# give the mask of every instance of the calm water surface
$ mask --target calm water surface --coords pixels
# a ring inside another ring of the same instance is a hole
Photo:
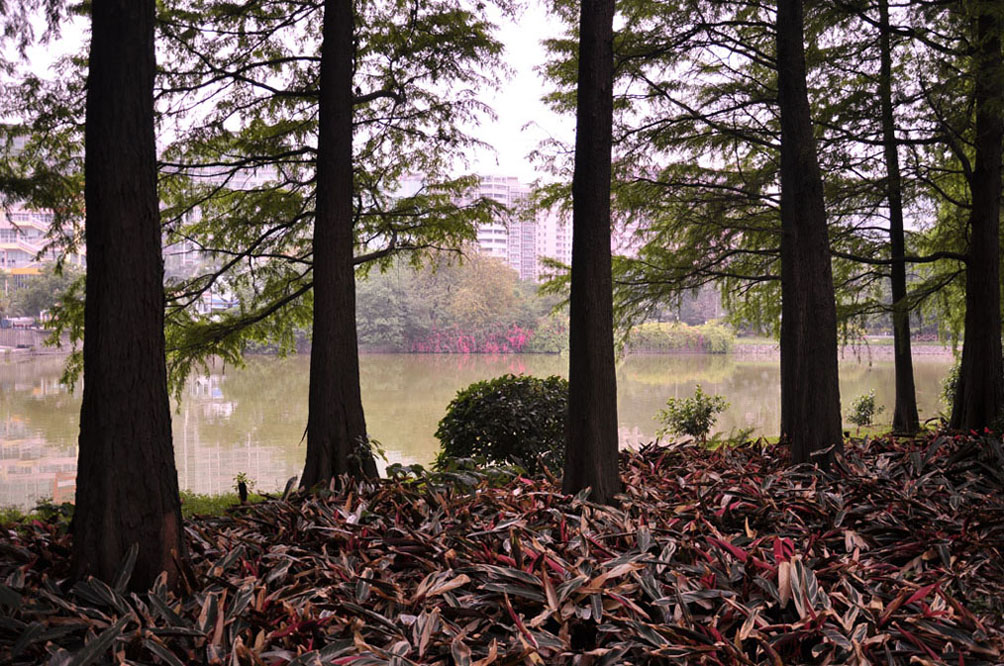
[[[273,490],[301,471],[306,447],[302,440],[306,421],[309,358],[250,358],[245,368],[217,366],[210,375],[191,378],[172,421],[180,486],[202,494],[230,490],[235,474],[245,472],[263,490]],[[370,435],[381,442],[390,462],[429,463],[439,447],[432,433],[456,391],[475,381],[507,373],[567,375],[567,357],[528,355],[499,357],[434,355],[372,354],[361,356],[362,391]],[[32,506],[39,498],[72,499],[81,390],[71,391],[59,382],[63,358],[44,356],[0,363],[0,505]],[[633,355],[618,363],[618,403],[622,445],[635,445],[652,439],[657,426],[652,418],[670,396],[690,396],[697,382],[707,392],[725,395],[731,406],[719,419],[718,430],[752,427],[760,434],[776,434],[779,420],[779,368],[776,356],[754,359],[704,355]],[[875,388],[878,402],[887,407],[880,420],[891,420],[893,373],[891,361],[862,362],[844,359],[840,366],[841,391],[845,412],[852,398]],[[950,356],[919,357],[914,361],[922,419],[938,415],[940,382],[953,362]]]

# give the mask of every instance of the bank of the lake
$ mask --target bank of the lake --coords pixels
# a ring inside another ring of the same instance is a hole
[[[235,474],[243,472],[263,490],[276,489],[301,471],[305,449],[302,439],[307,416],[308,356],[252,357],[244,369],[217,364],[210,374],[191,378],[173,416],[175,446],[180,485],[193,492],[217,494],[231,490]],[[439,447],[432,433],[456,391],[475,381],[503,374],[566,375],[568,358],[552,355],[468,355],[364,354],[361,363],[363,397],[369,431],[382,445],[390,462],[429,463]],[[18,358],[0,364],[0,505],[32,506],[39,497],[72,497],[79,418],[80,395],[59,382],[64,359],[50,356]],[[745,355],[630,355],[618,364],[618,397],[622,444],[632,446],[653,439],[656,427],[653,417],[669,397],[689,396],[698,382],[706,392],[724,394],[731,406],[721,417],[717,429],[754,428],[758,434],[775,435],[779,418],[779,372],[776,354]],[[846,407],[854,397],[875,389],[878,403],[888,408],[880,417],[888,420],[893,398],[892,361],[874,357],[871,363],[845,353],[840,365],[842,398]],[[928,418],[938,415],[940,383],[953,361],[951,355],[918,355],[915,363],[921,417]]]
[[[376,483],[351,483],[330,493],[302,494],[185,520],[193,588],[173,597],[160,584],[148,593],[123,594],[131,569],[125,563],[114,587],[93,581],[57,585],[69,577],[72,537],[61,514],[8,528],[8,546],[0,549],[0,575],[7,622],[0,631],[0,655],[12,655],[13,663],[129,663],[308,664],[587,664],[589,654],[607,658],[599,663],[746,664],[1000,664],[1004,650],[1004,564],[998,551],[1003,498],[997,470],[1004,458],[989,438],[932,436],[913,440],[854,441],[847,449],[845,463],[823,476],[788,467],[784,448],[751,446],[711,450],[694,445],[650,446],[621,455],[624,495],[613,511],[564,494],[551,479],[466,474],[399,476]]]

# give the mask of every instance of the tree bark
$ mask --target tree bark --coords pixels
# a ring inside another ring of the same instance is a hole
[[[966,310],[963,349],[959,376],[950,425],[954,429],[981,430],[996,423],[1004,407],[1004,367],[1002,363],[999,229],[1001,186],[1002,142],[1004,138],[1004,79],[1002,61],[1001,20],[992,2],[977,3],[980,12],[977,18],[974,61],[976,120],[975,160],[970,182],[972,205],[969,221],[970,236],[966,278]]]
[[[893,416],[893,432],[910,436],[920,430],[912,359],[909,316],[910,312],[907,297],[905,253],[905,241],[903,215],[902,187],[892,94],[892,54],[888,0],[879,0],[880,22],[880,67],[879,90],[884,150],[887,173],[886,185],[890,219],[889,229],[891,257],[895,261],[891,266],[891,287],[893,311],[895,393],[895,406]]]
[[[573,184],[573,240],[570,306],[569,412],[563,490],[569,494],[591,487],[591,500],[610,504],[621,486],[618,470],[618,444],[615,366],[613,344],[613,325],[610,216],[614,0],[583,0],[581,8],[578,74],[577,124]]]
[[[782,312],[781,335],[781,436],[791,447],[792,463],[815,462],[825,468],[842,445],[842,437],[837,362],[836,314],[822,182],[818,164],[808,101],[803,36],[803,9],[801,0],[779,0],[777,14],[777,57],[781,136],[781,214]]]
[[[352,135],[353,13],[351,0],[325,0],[320,70],[315,225],[313,251],[314,309],[308,405],[307,452],[300,487],[310,487],[345,474],[376,477],[377,469],[369,448],[361,397],[355,310]]]
[[[156,174],[153,92],[155,68],[154,41],[154,0],[94,0],[86,101],[85,158],[86,243],[88,264],[85,298],[84,376],[75,510],[71,528],[73,536],[72,568],[75,576],[93,575],[111,582],[125,554],[135,543],[139,549],[130,588],[146,591],[163,570],[171,585],[177,583],[186,561],[165,369],[163,270]]]

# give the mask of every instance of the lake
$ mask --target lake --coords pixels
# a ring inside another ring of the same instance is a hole
[[[309,357],[297,356],[287,358],[251,357],[243,369],[218,364],[209,375],[191,377],[172,419],[180,487],[201,493],[219,493],[231,489],[235,475],[243,472],[265,491],[281,488],[289,477],[300,474],[305,453],[304,428],[306,424]],[[439,447],[432,433],[457,390],[477,380],[504,374],[567,375],[567,357],[540,355],[485,356],[381,354],[364,354],[361,358],[362,390],[369,432],[382,444],[389,462],[429,463]],[[71,391],[59,381],[64,359],[57,356],[40,356],[0,362],[0,505],[32,506],[39,498],[73,499],[81,388]],[[719,419],[717,431],[751,427],[760,435],[776,435],[779,421],[779,369],[776,353],[758,356],[685,354],[677,355],[631,355],[618,363],[618,401],[622,445],[629,446],[652,440],[657,426],[653,418],[669,396],[687,397],[699,382],[707,394],[722,393],[731,405]],[[841,393],[845,414],[853,397],[875,389],[878,404],[886,406],[878,421],[890,422],[893,396],[892,360],[861,361],[848,358],[840,363]],[[948,354],[917,355],[915,369],[921,419],[938,416],[940,383],[954,361]]]

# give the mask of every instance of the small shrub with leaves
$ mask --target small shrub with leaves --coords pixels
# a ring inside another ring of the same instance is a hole
[[[472,458],[490,465],[518,464],[532,474],[537,471],[539,459],[550,469],[558,469],[563,464],[565,428],[568,399],[568,381],[556,376],[545,378],[511,374],[472,384],[458,392],[440,423],[436,435],[443,446],[435,462],[436,469],[449,469],[449,460],[457,458]]]
[[[959,378],[961,362],[957,359],[942,381],[941,392],[940,396],[943,406],[950,412],[953,406]]]
[[[876,403],[875,391],[873,390],[868,393],[857,396],[852,402],[850,412],[848,416],[849,421],[859,427],[867,426],[872,424],[875,416],[884,411],[884,406],[877,406]]]
[[[946,411],[944,415],[946,421],[953,410],[955,397],[957,391],[961,368],[961,361],[959,358],[953,365],[942,381],[940,397],[943,405]],[[1004,432],[1004,412],[992,420],[990,426],[991,430],[998,432]]]
[[[253,492],[256,488],[256,483],[246,472],[240,471],[234,477],[233,490],[238,493],[242,483],[247,490]]]
[[[717,419],[717,415],[728,408],[728,403],[723,396],[705,394],[698,383],[693,397],[685,398],[671,398],[667,400],[667,409],[660,410],[655,418],[661,425],[656,434],[660,437],[669,434],[680,436],[688,436],[706,441],[709,433]]]

